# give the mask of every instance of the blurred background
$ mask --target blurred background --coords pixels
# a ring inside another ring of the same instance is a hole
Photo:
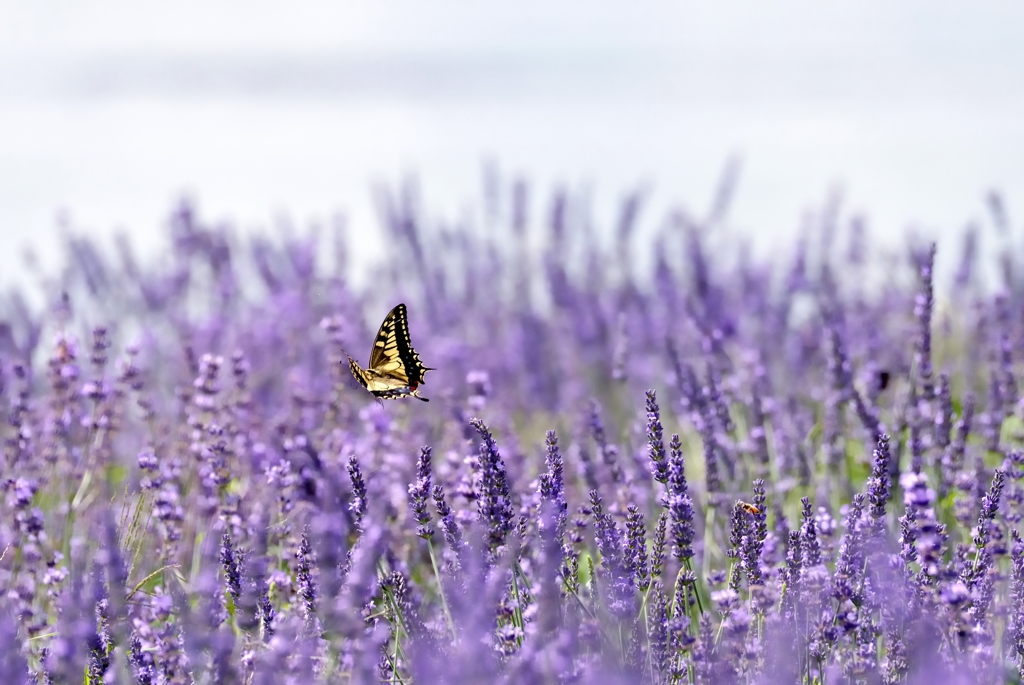
[[[844,216],[864,215],[870,236],[895,241],[909,228],[937,236],[957,236],[968,223],[987,221],[986,196],[999,190],[1011,215],[1024,201],[1024,5],[1018,2],[757,2],[706,3],[519,0],[507,3],[393,0],[366,2],[224,0],[214,3],[185,0],[162,4],[83,0],[0,4],[0,226],[4,247],[0,286],[25,278],[24,248],[31,248],[43,264],[55,264],[62,229],[108,238],[118,231],[129,233],[143,252],[159,250],[168,213],[179,197],[190,197],[207,220],[232,222],[240,231],[271,231],[283,222],[302,228],[344,215],[357,239],[351,247],[357,260],[384,247],[372,189],[416,177],[426,212],[440,222],[472,222],[481,212],[486,177],[504,188],[520,177],[530,183],[529,208],[539,222],[558,184],[591,199],[595,224],[611,227],[624,194],[641,189],[646,199],[637,232],[662,222],[669,207],[681,207],[699,218],[711,211],[723,176],[737,180],[727,222],[763,249],[797,233],[809,214],[838,199]]]

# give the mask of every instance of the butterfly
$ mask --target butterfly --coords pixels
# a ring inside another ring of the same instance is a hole
[[[418,394],[417,389],[422,383],[426,372],[434,369],[424,366],[417,353],[412,346],[408,328],[407,311],[404,304],[399,304],[392,309],[381,325],[374,342],[368,367],[364,370],[352,357],[348,356],[351,371],[359,383],[378,399],[398,399],[411,396],[424,401],[430,401]]]

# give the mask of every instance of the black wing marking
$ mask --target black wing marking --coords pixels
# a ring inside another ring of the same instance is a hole
[[[396,334],[396,323],[399,318],[405,318],[405,305],[399,304],[389,312],[382,323],[375,338],[372,349],[368,368],[379,371],[388,361],[394,361],[398,356],[398,348]]]
[[[395,321],[395,335],[398,348],[398,354],[404,365],[409,386],[414,389],[419,385],[423,383],[423,379],[426,372],[432,369],[424,365],[420,359],[419,355],[412,346],[409,332],[406,309],[404,304],[400,304],[392,311],[396,314]]]
[[[399,304],[387,315],[379,330],[371,354],[369,369],[376,373],[396,379],[414,389],[422,383],[426,371],[433,370],[423,364],[411,343],[407,318],[407,310],[404,304]]]
[[[365,373],[355,360],[349,356],[348,358],[351,372],[356,379],[365,389],[369,390],[369,385]]]

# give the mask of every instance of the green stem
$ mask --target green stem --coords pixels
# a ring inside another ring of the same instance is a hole
[[[451,633],[454,642],[458,639],[453,618],[451,614],[450,607],[447,601],[442,578],[439,569],[432,540],[429,536],[426,540],[430,559],[434,573],[438,583],[438,590],[447,624]]]

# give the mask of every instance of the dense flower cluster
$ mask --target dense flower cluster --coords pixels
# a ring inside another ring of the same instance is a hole
[[[206,224],[187,203],[172,214],[166,258],[145,266],[125,242],[112,257],[86,239],[68,238],[68,261],[58,280],[45,279],[46,311],[36,312],[21,291],[0,297],[0,399],[4,407],[0,533],[0,683],[257,683],[756,684],[1021,682],[1024,664],[1024,409],[1015,370],[1024,353],[1022,264],[1014,247],[1001,255],[998,285],[979,261],[977,228],[964,247],[909,244],[904,253],[872,248],[859,222],[847,233],[831,213],[794,245],[759,261],[720,224],[673,215],[652,238],[648,270],[636,222],[641,198],[629,197],[610,245],[570,195],[556,193],[547,221],[530,224],[525,184],[485,199],[486,233],[430,226],[411,193],[380,197],[389,251],[366,287],[356,287],[340,223],[332,254],[324,237],[241,238],[227,227]],[[383,313],[404,300],[418,351],[435,370],[426,383],[432,402],[376,402],[348,376],[346,351],[366,350]],[[946,282],[935,265],[960,249],[957,274]]]

